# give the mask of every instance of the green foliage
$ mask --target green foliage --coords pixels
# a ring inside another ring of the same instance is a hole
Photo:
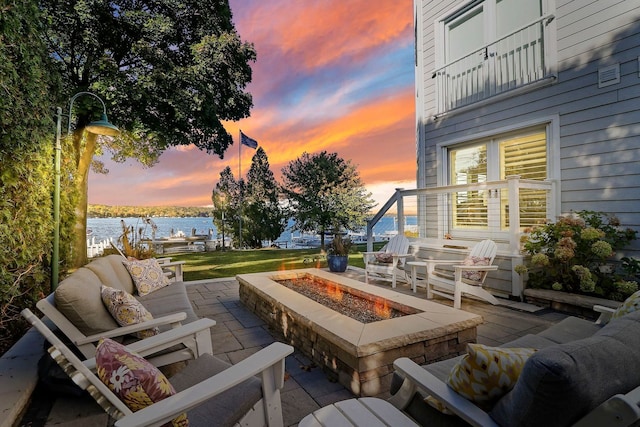
[[[211,216],[211,208],[203,207],[156,206],[154,207],[129,206],[88,205],[88,217],[93,218],[125,218],[138,217],[142,218],[159,217],[207,217]]]
[[[624,273],[626,277],[633,279],[638,279],[640,282],[640,260],[634,258],[628,257],[624,257],[620,259],[621,263],[621,268]]]
[[[76,267],[86,262],[85,239],[88,179],[89,168],[99,172],[107,172],[101,162],[92,160],[96,153],[110,152],[113,160],[121,162],[131,157],[150,167],[168,146],[193,144],[206,152],[222,156],[233,141],[222,121],[235,121],[248,116],[253,102],[246,88],[252,77],[251,64],[257,58],[253,44],[242,41],[234,27],[228,1],[182,2],[163,0],[153,2],[93,0],[88,1],[42,0],[39,4],[43,12],[44,40],[63,80],[64,94],[58,101],[64,106],[73,94],[82,91],[92,91],[105,101],[110,120],[120,128],[121,135],[111,138],[85,136],[83,127],[102,113],[102,105],[91,97],[79,97],[74,104],[72,115],[73,149],[65,153],[76,162],[74,181],[78,189],[76,234],[74,256]]]
[[[288,199],[296,222],[296,229],[305,232],[318,232],[321,236],[321,242],[324,248],[324,232],[331,230],[357,230],[365,224],[368,213],[374,205],[371,194],[366,192],[355,166],[337,156],[337,153],[328,153],[325,151],[312,155],[305,153],[297,159],[292,161],[282,170],[283,182],[282,191]]]
[[[240,241],[239,236],[241,205],[241,190],[244,186],[244,181],[237,182],[234,178],[230,167],[227,166],[220,174],[220,179],[216,185],[212,193],[212,199],[214,208],[213,217],[213,221],[217,229],[222,233],[223,239],[223,244],[226,248],[225,236],[229,236],[236,242]]]
[[[250,65],[257,58],[253,45],[242,41],[234,27],[228,1],[204,2],[179,2],[164,0],[154,2],[118,1],[116,10],[114,3],[107,0],[77,1],[42,0],[40,4],[45,18],[48,50],[55,58],[63,77],[66,97],[82,90],[89,90],[101,96],[107,103],[111,120],[124,130],[123,139],[106,142],[114,151],[129,150],[137,157],[136,144],[149,144],[149,148],[162,150],[169,145],[194,145],[208,152],[223,155],[233,139],[220,122],[248,117],[253,98],[244,90],[253,77]],[[101,106],[90,99],[79,99],[75,114],[80,123],[86,123]]]
[[[351,249],[352,245],[352,241],[348,238],[344,239],[341,234],[336,234],[329,244],[327,248],[327,255],[333,255],[344,256],[348,255]]]
[[[616,251],[625,247],[636,238],[637,231],[620,227],[618,218],[601,213],[589,211],[581,211],[574,215],[562,217],[555,223],[550,223],[531,229],[523,238],[525,252],[531,255],[531,268],[529,272],[528,285],[535,288],[551,289],[599,296],[615,300],[622,300],[634,292],[634,286],[627,279],[608,268],[608,264],[612,261]]]
[[[285,230],[287,221],[287,214],[279,202],[278,196],[279,188],[272,171],[270,170],[267,156],[263,148],[259,147],[252,159],[252,163],[247,178],[247,191],[244,197],[244,213],[243,240],[249,247],[260,248],[265,240],[275,241]]]
[[[19,314],[24,307],[33,307],[34,303],[50,291],[50,259],[53,231],[52,204],[54,121],[53,98],[57,92],[58,88],[43,46],[39,43],[37,2],[9,2],[0,7],[0,146],[0,261],[0,355],[21,336],[26,326]],[[63,224],[69,219],[67,214],[61,218]],[[67,242],[61,232],[62,247]]]

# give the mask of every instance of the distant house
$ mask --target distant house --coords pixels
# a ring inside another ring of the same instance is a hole
[[[520,262],[518,242],[521,229],[547,218],[554,219],[571,211],[590,210],[615,214],[623,225],[640,230],[640,0],[415,0],[416,80],[417,188],[430,190],[415,192],[420,238],[426,256],[450,237],[454,240],[471,241],[489,237],[501,243],[503,256],[499,280],[494,280],[495,292],[519,296],[523,284],[511,268]],[[629,255],[640,256],[640,243],[636,242]],[[406,211],[408,193],[404,193]]]

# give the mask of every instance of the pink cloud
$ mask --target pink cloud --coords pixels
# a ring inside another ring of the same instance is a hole
[[[333,0],[309,2],[292,2],[287,0],[258,2],[247,14],[243,14],[237,23],[239,29],[248,31],[257,46],[266,46],[294,59],[299,67],[310,68],[322,67],[335,62],[352,61],[371,54],[380,46],[399,40],[403,43],[411,42],[412,24],[412,1],[398,2],[361,0]]]

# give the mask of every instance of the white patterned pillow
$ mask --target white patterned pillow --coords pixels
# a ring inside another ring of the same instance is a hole
[[[382,263],[393,263],[393,255],[394,254],[385,252],[383,253],[379,253],[375,254],[376,261]]]
[[[120,326],[127,326],[140,323],[146,321],[153,320],[152,314],[138,301],[124,290],[120,290],[102,285],[101,288],[101,297],[104,304],[109,312]],[[160,330],[156,327],[146,330],[140,331],[135,334],[138,338],[142,339],[157,335]]]
[[[491,258],[485,257],[467,256],[462,263],[462,264],[466,266],[486,266],[490,265]],[[476,282],[480,282],[483,278],[483,276],[486,272],[482,271],[472,270],[462,270],[462,278],[465,279]]]
[[[170,284],[169,280],[165,275],[158,261],[154,258],[149,258],[151,259],[128,261],[122,261],[130,274],[140,296],[146,295],[154,291]]]

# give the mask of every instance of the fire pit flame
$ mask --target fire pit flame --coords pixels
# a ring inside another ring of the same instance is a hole
[[[343,297],[343,291],[335,284],[327,283],[326,288],[327,295],[332,299],[336,301],[342,301]]]
[[[390,307],[389,307],[386,299],[377,299],[375,302],[374,311],[376,315],[384,319],[389,319],[391,316],[391,311]]]
[[[367,323],[399,317],[407,315],[406,307],[402,308],[392,304],[385,298],[377,298],[367,293],[350,292],[338,283],[320,279],[309,275],[284,279],[275,279],[274,281],[340,313],[362,322]]]

